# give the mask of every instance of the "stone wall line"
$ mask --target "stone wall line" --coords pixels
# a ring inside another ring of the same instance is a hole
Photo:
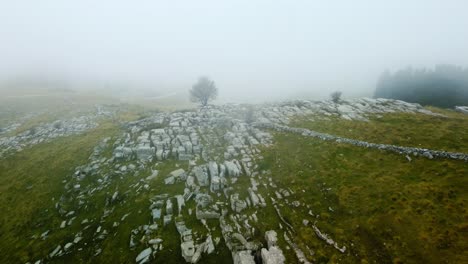
[[[255,123],[254,126],[261,128],[273,129],[277,131],[294,133],[312,137],[327,141],[332,141],[349,144],[360,147],[370,148],[389,151],[404,155],[422,156],[429,159],[440,158],[468,161],[468,154],[464,153],[451,152],[421,148],[400,146],[396,145],[382,144],[372,143],[364,141],[341,137],[325,133],[322,133],[303,128],[292,127],[271,123]]]

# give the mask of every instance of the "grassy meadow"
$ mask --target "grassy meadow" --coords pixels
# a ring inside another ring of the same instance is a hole
[[[449,160],[431,160],[413,157],[411,162],[401,155],[382,151],[323,141],[313,138],[291,134],[275,132],[275,145],[264,150],[263,169],[271,170],[273,178],[278,181],[280,186],[289,187],[296,191],[295,198],[311,206],[314,217],[310,217],[306,208],[283,210],[286,217],[295,227],[303,248],[307,245],[315,250],[315,260],[320,263],[462,263],[468,261],[468,214],[467,210],[468,200],[467,185],[468,163]],[[468,140],[458,140],[466,137],[467,118],[457,114],[454,119],[438,118],[417,114],[389,114],[369,122],[349,121],[332,119],[315,121],[305,118],[296,120],[292,125],[338,135],[381,143],[408,145],[467,152]],[[349,251],[343,255],[317,238],[312,228],[302,226],[302,219],[315,220],[320,230],[328,234],[340,245],[345,244]]]
[[[351,121],[334,117],[319,117],[313,116],[299,117],[294,119],[290,126],[301,127],[321,132],[375,143],[390,144],[456,152],[468,152],[468,115],[452,111],[444,110],[437,108],[432,108],[432,110],[446,116],[435,116],[422,114],[402,113],[391,113],[371,116],[368,122],[355,120]]]

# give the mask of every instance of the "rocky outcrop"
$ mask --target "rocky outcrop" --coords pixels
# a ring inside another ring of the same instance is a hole
[[[10,153],[19,152],[28,147],[41,143],[49,142],[56,138],[80,134],[97,127],[98,125],[97,121],[98,115],[91,115],[87,116],[82,116],[69,119],[57,120],[53,122],[41,124],[30,129],[13,136],[5,137],[0,137],[0,158]]]
[[[462,113],[467,114],[468,114],[468,106],[455,106],[455,110]]]

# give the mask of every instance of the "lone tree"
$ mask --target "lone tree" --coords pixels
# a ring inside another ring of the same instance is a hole
[[[218,91],[215,85],[214,81],[211,80],[207,77],[200,77],[197,82],[193,85],[191,90],[190,91],[190,100],[193,102],[197,102],[201,104],[202,106],[206,106],[207,105],[209,100],[212,100],[216,98],[218,94]]]
[[[334,103],[338,103],[341,99],[342,92],[340,91],[336,91],[330,94],[331,99]]]

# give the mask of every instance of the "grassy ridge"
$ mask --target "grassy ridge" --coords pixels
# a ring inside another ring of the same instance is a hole
[[[376,143],[392,144],[406,146],[418,147],[457,152],[468,152],[468,115],[454,112],[436,109],[449,117],[440,117],[421,114],[397,113],[385,114],[381,116],[372,116],[369,122],[344,120],[340,118],[322,119],[307,117],[298,118],[293,121],[291,126],[301,127],[306,128],[320,132]]]
[[[300,245],[306,252],[306,245],[315,250],[315,258],[317,262],[365,263],[369,262],[382,263],[461,263],[468,258],[468,243],[466,236],[468,229],[467,213],[468,195],[466,191],[468,184],[468,163],[448,160],[430,160],[415,157],[411,163],[403,156],[391,153],[328,142],[292,134],[275,133],[275,145],[263,151],[265,158],[262,164],[262,169],[270,169],[274,179],[278,181],[281,187],[289,187],[297,192],[293,198],[311,206],[312,211],[319,218],[309,216],[306,208],[283,210],[286,219],[292,223],[299,232]],[[328,234],[340,245],[345,244],[349,252],[343,255],[317,238],[312,228],[302,226],[302,219],[317,221],[318,228]],[[353,123],[344,121],[339,124],[345,127],[341,130],[333,121],[315,123],[305,122],[296,122],[294,126],[311,128],[330,133],[336,131],[343,132]],[[385,139],[404,143],[405,134],[401,139],[395,131]],[[376,132],[364,131],[358,134],[364,139]],[[427,146],[433,148],[440,146],[435,141]],[[424,139],[414,137],[414,143]],[[362,128],[365,124],[358,123],[357,127]],[[410,123],[408,127],[416,127],[414,123]]]

